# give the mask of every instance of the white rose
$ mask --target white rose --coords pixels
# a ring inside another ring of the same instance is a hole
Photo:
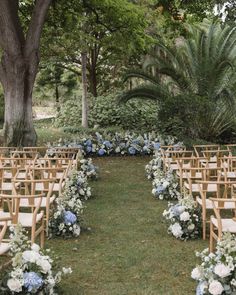
[[[224,290],[223,286],[222,285],[219,281],[214,280],[210,283],[209,288],[210,289],[208,289],[210,293],[210,294],[215,295],[221,295]]]
[[[152,189],[152,194],[155,195],[156,191],[156,189]]]
[[[25,262],[36,263],[37,260],[40,259],[40,254],[34,251],[28,250],[27,250],[23,252],[22,256],[23,260],[27,261]]]
[[[166,189],[169,185],[170,183],[168,181],[164,181],[163,184],[164,189]]]
[[[22,286],[20,281],[14,278],[12,278],[8,280],[7,283],[8,288],[13,292],[17,292],[18,293],[22,291]]]
[[[231,271],[230,271],[229,267],[221,263],[219,264],[217,264],[214,269],[215,275],[216,273],[219,277],[223,278],[229,276]]]
[[[80,195],[85,195],[85,193],[83,189],[80,189],[79,192]]]
[[[158,167],[155,165],[151,168],[154,170],[157,170]]]
[[[46,274],[47,273],[51,270],[51,265],[48,260],[44,259],[40,259],[37,261],[37,265],[41,267],[42,271],[42,272]]]
[[[34,243],[31,247],[32,250],[36,252],[39,252],[40,248],[39,245],[38,245]]]
[[[180,238],[182,236],[183,232],[181,227],[179,223],[177,223],[173,224],[171,227],[170,225],[170,229],[172,233],[176,238]]]
[[[190,218],[190,214],[187,212],[183,212],[180,216],[180,220],[183,221],[188,221]]]
[[[191,277],[195,280],[200,280],[202,277],[202,272],[200,268],[198,267],[197,267],[193,269],[191,273]]]

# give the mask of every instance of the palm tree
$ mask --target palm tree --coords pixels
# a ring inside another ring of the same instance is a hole
[[[176,114],[171,114],[174,116],[182,117],[182,124],[188,126],[182,126],[188,136],[197,137],[209,140],[219,136],[226,130],[232,127],[234,123],[235,99],[235,89],[236,83],[235,68],[236,46],[236,28],[227,26],[222,27],[220,23],[205,23],[198,26],[188,26],[188,38],[182,40],[181,44],[171,48],[161,44],[157,45],[157,50],[150,56],[149,60],[145,63],[143,71],[132,71],[127,74],[126,79],[133,78],[138,78],[147,82],[122,94],[121,101],[125,102],[133,98],[138,97],[149,99],[159,100],[160,104],[160,109],[159,116],[164,111],[172,104],[172,108],[176,108],[176,104],[180,103],[181,107]],[[193,105],[195,105],[194,114],[190,115]],[[193,125],[194,118],[197,118],[197,126],[193,126],[196,122]],[[152,72],[156,73],[155,77]]]

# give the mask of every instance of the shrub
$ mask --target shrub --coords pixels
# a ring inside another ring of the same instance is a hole
[[[117,126],[121,128],[133,130],[147,130],[154,129],[158,127],[157,113],[158,109],[158,104],[155,102],[148,102],[142,103],[142,101],[138,100],[131,101],[125,105],[118,103],[115,95],[110,95],[106,96],[102,96],[90,99],[89,110],[89,127],[97,126],[105,128],[113,126]],[[81,102],[78,100],[67,100],[61,108],[56,119],[55,123],[57,127],[69,127],[69,130],[80,129],[82,112],[81,109]]]

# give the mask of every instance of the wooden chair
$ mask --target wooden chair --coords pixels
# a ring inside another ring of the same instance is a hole
[[[50,213],[50,209],[54,206],[54,201],[55,203],[56,196],[53,192],[53,188],[55,181],[55,179],[51,178],[49,179],[35,179],[23,180],[19,182],[18,180],[13,181],[13,194],[24,195],[36,195],[41,193],[43,195],[40,207],[45,210],[44,218],[46,223],[46,231],[48,234],[48,229]],[[31,198],[27,199],[25,198],[20,200],[20,207],[24,208],[28,208],[29,206],[34,205],[34,199]]]
[[[204,151],[218,150],[220,149],[220,145],[216,144],[211,144],[213,145],[193,145],[194,150],[196,155],[199,157],[203,156],[202,155],[201,153]]]
[[[211,198],[212,205],[214,212],[215,216],[211,216],[210,221],[210,252],[213,252],[214,248],[214,240],[216,241],[221,240],[223,232],[229,232],[235,234],[236,234],[236,220],[235,216],[236,210],[236,200],[235,198],[231,199],[225,199],[223,198],[219,200],[218,198]],[[231,212],[231,214],[233,210],[234,216],[231,218],[222,218],[221,214],[221,210],[227,210]]]
[[[193,151],[188,151],[184,150],[178,151],[170,150],[172,151],[166,150],[168,151],[161,151],[163,163],[163,167],[165,171],[168,170],[178,170],[178,168],[177,159],[182,158],[193,157]]]
[[[8,226],[8,222],[12,221],[10,217],[3,217],[1,218],[0,219],[0,255],[2,255],[6,253],[10,250],[10,247],[9,240],[4,239],[4,237],[6,233]]]
[[[29,195],[25,195],[11,194],[13,195],[0,194],[0,199],[4,200],[7,203],[8,211],[0,211],[0,218],[11,218],[11,222],[8,222],[8,226],[11,225],[16,225],[19,223],[25,228],[31,229],[31,243],[33,244],[38,236],[40,237],[40,244],[42,248],[44,245],[44,211],[40,211],[42,200],[44,194]],[[30,200],[28,206],[29,212],[26,212],[26,207],[22,213],[20,204],[23,199]]]
[[[224,181],[212,181],[210,180],[206,181],[198,181],[200,196],[195,197],[198,204],[201,208],[202,210],[202,217],[203,237],[204,241],[206,238],[206,231],[207,223],[209,223],[209,220],[207,220],[207,213],[211,210],[213,210],[212,203],[210,199],[210,198],[214,198],[221,199],[227,198],[231,199],[236,193],[234,187],[236,183],[236,182]]]

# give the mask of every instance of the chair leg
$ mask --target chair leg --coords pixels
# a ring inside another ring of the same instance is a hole
[[[214,244],[213,246],[214,240],[214,236],[213,238],[214,232],[214,227],[211,221],[210,223],[210,245],[209,246],[210,252],[213,252]]]
[[[206,220],[203,219],[202,222],[202,226],[203,236],[203,240],[206,240]]]
[[[44,248],[45,237],[44,230],[45,232],[44,223],[44,218],[42,218],[42,223],[41,227],[42,227],[40,234],[40,247],[43,248]]]

